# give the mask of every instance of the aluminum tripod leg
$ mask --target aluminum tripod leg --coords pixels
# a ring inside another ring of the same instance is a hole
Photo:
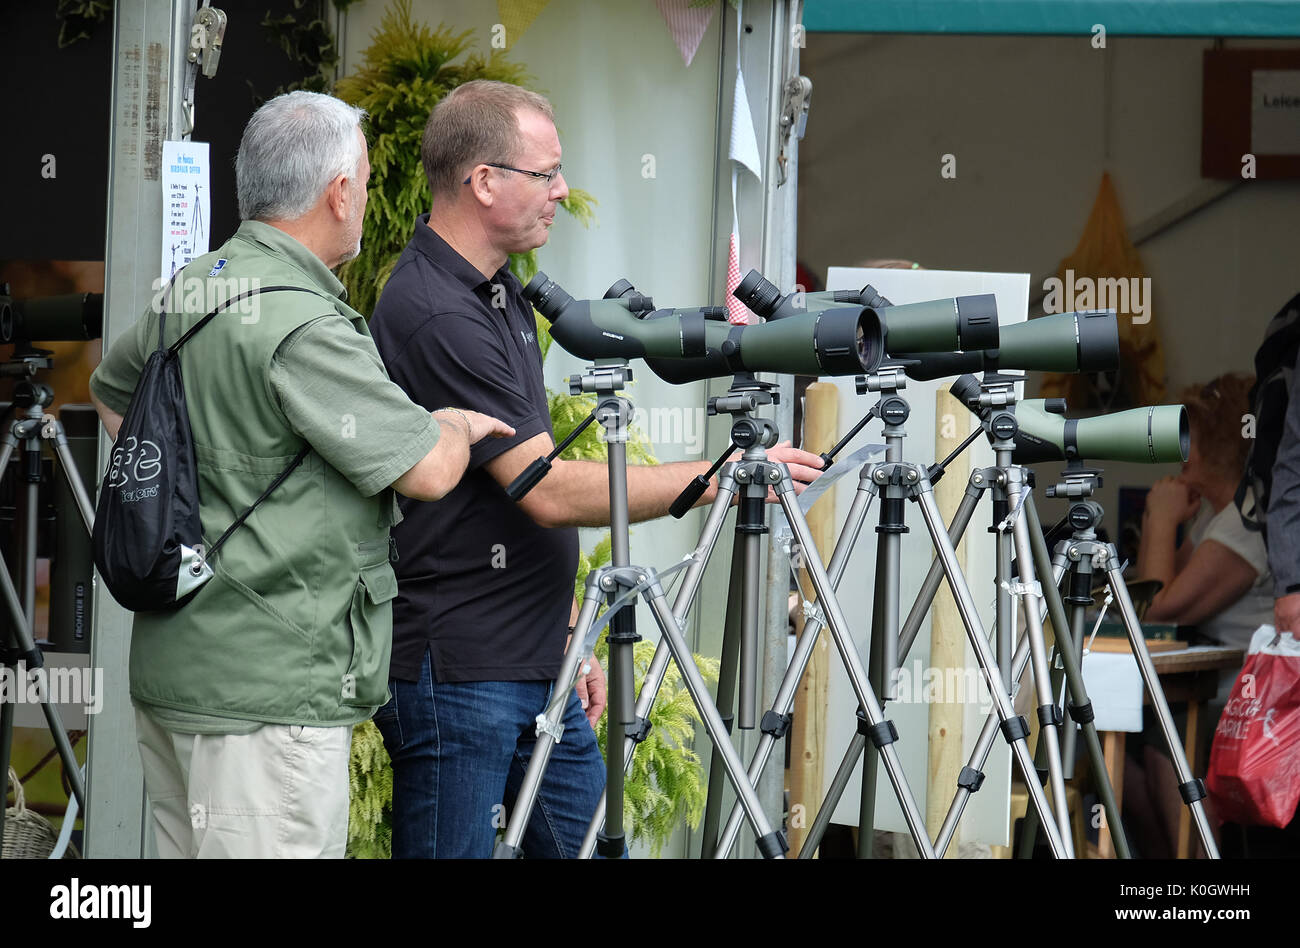
[[[898,737],[892,723],[886,719],[863,670],[849,633],[849,627],[835,595],[829,578],[819,559],[811,553],[804,559],[818,597],[818,604],[823,612],[868,726],[894,790],[905,820],[923,858],[934,858],[934,851],[925,829],[924,818],[909,787],[894,743]],[[798,503],[788,470],[783,464],[778,466],[781,478],[775,488],[796,540],[804,551],[816,551],[812,535]]]
[[[1193,777],[1143,635],[1138,618],[1122,576],[1118,554],[1113,544],[1107,544],[1103,547],[1105,558],[1105,568],[1111,592],[1120,610],[1139,669],[1170,753],[1171,760],[1180,785],[1180,793],[1190,810],[1208,857],[1212,859],[1221,858],[1204,807],[1205,788],[1203,781]]]
[[[1057,858],[1065,858],[1068,852],[1059,829],[1051,819],[1050,810],[1026,743],[1028,728],[1023,718],[1016,715],[1005,690],[970,590],[959,568],[954,547],[948,537],[927,479],[923,479],[916,496],[928,529],[941,558],[950,588],[993,700],[1004,735],[1010,744],[1026,783],[1027,790],[1036,810],[1043,819],[1052,851]]]
[[[1028,531],[1028,520],[1020,504],[1020,513],[1012,513],[1012,527],[1019,570],[1019,586],[1025,595],[1025,614],[1038,707],[1039,739],[1045,749],[1055,814],[1064,852],[1068,859],[1074,856],[1069,814],[1059,744],[1061,716],[1052,687],[1044,632],[1040,616],[1044,603],[1042,587],[1034,578],[1033,562]],[[1014,512],[1026,488],[1023,484],[1023,469],[1010,464],[1005,469],[1008,498]],[[1058,635],[1058,643],[1062,634],[1068,642],[1068,630],[1063,629]]]
[[[762,735],[749,766],[748,775],[751,783],[757,784],[775,746],[786,734],[799,685],[824,626],[820,611],[812,610],[805,619],[792,660],[779,687],[773,706],[762,726]],[[837,590],[846,567],[863,525],[874,491],[870,480],[862,480],[855,494],[850,511],[836,543],[827,571],[832,587]],[[732,809],[717,848],[718,855],[724,858],[729,855],[737,837],[743,817],[743,810],[736,804]]]
[[[659,627],[662,641],[666,641],[686,686],[699,713],[711,741],[720,748],[727,774],[755,831],[759,852],[766,858],[784,858],[786,846],[783,834],[773,831],[754,788],[747,779],[743,764],[728,736],[720,716],[710,697],[707,686],[681,634],[679,621],[668,604],[663,590],[650,570],[652,582],[648,595],[648,603]]]
[[[674,601],[673,614],[678,620],[683,620],[693,603],[710,557],[715,547],[735,492],[734,464],[728,464],[720,470],[718,492],[706,518],[699,543],[691,555],[692,564],[687,570]],[[661,639],[643,681],[637,700],[638,734],[627,737],[624,743],[625,766],[630,768],[635,747],[647,732],[650,712],[666,674],[671,653],[667,643]],[[579,858],[590,858],[595,848],[598,834],[604,822],[608,796],[603,792],[579,853]]]
[[[495,847],[493,858],[517,858],[522,854],[520,846],[534,807],[544,773],[555,745],[560,742],[564,730],[562,722],[569,695],[579,678],[579,666],[587,657],[586,640],[600,601],[600,577],[603,570],[592,570],[588,575],[581,609],[566,651],[563,666],[554,684],[550,701],[544,713],[537,716],[537,740],[509,818],[503,839]]]
[[[749,547],[745,537],[737,533],[733,545],[728,603],[725,619],[715,703],[729,735],[733,732],[737,679],[740,663],[742,615],[736,598],[747,578]],[[711,749],[704,817],[701,826],[701,854],[713,853],[717,843],[717,833],[723,801],[723,775],[725,771],[720,749],[715,746]]]
[[[1131,857],[1097,729],[1080,662],[1083,644],[1082,629],[1084,605],[1075,605],[1074,622],[1067,618],[1059,588],[1061,573],[1067,563],[1063,552],[1058,558],[1059,565],[1049,562],[1047,549],[1034,499],[1030,495],[1025,506],[1028,530],[1036,569],[1042,575],[1054,574],[1056,578],[1052,586],[1046,589],[1045,601],[1054,630],[1070,630],[1057,633],[1057,651],[1064,670],[1071,701],[1069,708],[1070,719],[1080,725],[1089,757],[1094,784],[1103,807],[1117,854],[1123,860]],[[1068,541],[1062,543],[1062,551],[1070,546]]]

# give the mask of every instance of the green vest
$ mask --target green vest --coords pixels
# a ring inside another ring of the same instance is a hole
[[[386,701],[395,577],[389,562],[389,528],[399,517],[391,488],[365,497],[314,450],[229,538],[212,561],[215,576],[178,611],[136,614],[130,652],[131,695],[137,702],[190,712],[278,724],[343,725],[363,721]],[[164,330],[168,345],[218,303],[252,286],[293,285],[317,291],[262,293],[241,308],[220,314],[185,344],[180,357],[196,453],[204,540],[207,547],[268,487],[304,445],[278,408],[269,380],[272,357],[284,339],[304,324],[335,311],[349,318],[362,338],[358,344],[374,350],[364,318],[342,302],[342,287],[321,261],[287,235],[261,223],[247,221],[224,247],[189,264],[178,281]],[[213,298],[198,299],[197,287],[206,285]],[[157,314],[149,313],[153,337],[157,337]]]

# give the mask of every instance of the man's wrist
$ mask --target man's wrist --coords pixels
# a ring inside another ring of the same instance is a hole
[[[446,407],[435,410],[432,414],[436,415],[442,413],[452,413],[459,415],[465,427],[465,432],[467,443],[473,443],[472,425],[468,416],[460,409],[452,407]]]

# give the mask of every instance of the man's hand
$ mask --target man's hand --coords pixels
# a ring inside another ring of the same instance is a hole
[[[597,659],[592,655],[586,665],[590,670],[579,677],[576,686],[576,690],[589,722],[593,729],[605,709],[607,701],[607,691],[605,675]]]
[[[1295,637],[1300,638],[1300,593],[1290,593],[1275,600],[1274,609],[1274,625],[1276,633],[1291,632]]]
[[[468,428],[467,435],[469,445],[474,445],[485,437],[508,437],[515,434],[515,430],[500,419],[467,409],[459,409],[454,412],[441,409],[433,413],[453,420],[466,423]]]
[[[821,475],[823,462],[820,456],[791,446],[791,441],[785,441],[767,450],[768,459],[773,462],[781,462],[786,464],[793,480],[796,494],[802,493],[812,481]],[[777,496],[775,490],[769,487],[767,503],[777,503]],[[738,450],[729,460],[738,461],[742,456]]]

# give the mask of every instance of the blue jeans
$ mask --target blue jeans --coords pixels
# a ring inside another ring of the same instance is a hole
[[[392,761],[394,770],[392,851],[394,858],[489,858],[492,854],[498,830],[506,825],[535,744],[535,716],[545,710],[553,685],[546,681],[436,682],[427,649],[418,683],[390,678],[391,699],[374,717]],[[563,740],[554,748],[520,848],[530,858],[576,858],[605,785],[605,766],[594,734],[575,692],[565,707]]]

